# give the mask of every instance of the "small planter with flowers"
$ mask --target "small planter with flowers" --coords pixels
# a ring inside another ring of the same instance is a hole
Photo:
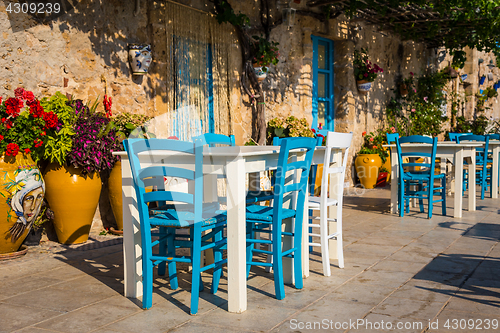
[[[355,50],[354,53],[354,62],[353,60],[354,74],[356,79],[357,85],[358,90],[360,94],[366,95],[370,90],[372,86],[372,82],[376,79],[379,73],[383,73],[383,69],[376,64],[368,60],[368,56],[366,48],[361,48],[361,50]]]

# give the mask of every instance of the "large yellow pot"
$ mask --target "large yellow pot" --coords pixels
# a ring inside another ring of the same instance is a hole
[[[375,187],[377,181],[379,170],[382,165],[382,160],[378,154],[358,154],[358,155],[355,161],[356,172],[359,179],[362,185],[366,188],[370,189]]]
[[[0,254],[15,252],[19,249],[22,243],[26,237],[33,223],[39,214],[45,191],[45,184],[41,174],[37,166],[33,161],[30,156],[19,153],[16,157],[6,156],[0,157]]]
[[[101,181],[99,173],[94,173],[90,175],[82,176],[80,169],[69,166],[61,166],[57,164],[51,164],[45,170],[44,177],[47,185],[46,196],[50,206],[54,213],[54,226],[60,243],[65,244],[79,244],[87,241],[95,212],[98,204],[101,188]]]
[[[117,161],[114,166],[110,173],[108,181],[108,192],[110,203],[116,222],[118,230],[123,230],[123,219],[122,196],[122,176],[121,161]]]

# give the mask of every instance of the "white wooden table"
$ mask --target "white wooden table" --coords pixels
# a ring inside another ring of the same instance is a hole
[[[458,218],[462,217],[462,199],[463,195],[462,191],[463,185],[463,167],[464,159],[467,158],[470,160],[469,167],[469,184],[475,184],[475,168],[475,151],[476,147],[480,147],[484,145],[476,142],[467,142],[458,144],[450,141],[445,142],[438,142],[437,147],[436,157],[441,158],[441,172],[445,172],[447,160],[454,164],[455,170],[454,218]],[[391,213],[398,213],[398,204],[399,170],[397,149],[395,144],[385,146],[391,148],[391,183]],[[427,144],[401,144],[402,152],[430,152]],[[476,186],[468,186],[468,211],[476,211]]]
[[[228,312],[242,313],[247,307],[246,259],[246,218],[245,214],[247,189],[245,185],[245,177],[247,173],[255,173],[276,168],[279,154],[279,147],[271,146],[238,146],[234,147],[216,147],[204,149],[204,175],[225,175],[227,182],[227,218],[228,294]],[[135,205],[135,192],[133,185],[129,161],[126,152],[116,152],[122,160],[123,225],[124,277],[125,297],[137,298],[142,296],[142,253],[138,211]],[[303,254],[303,277],[309,276],[309,255],[307,221],[308,210],[304,209]],[[286,283],[292,282],[293,270],[291,259],[288,263],[284,263],[284,274]],[[313,159],[313,164],[323,164],[324,152],[324,147],[317,147]],[[183,160],[163,154],[162,158],[173,166],[181,164]],[[332,177],[330,188],[343,188],[342,184],[336,184],[336,179]],[[332,162],[340,161],[340,151],[332,155]],[[300,159],[302,153],[298,152],[296,156]],[[331,248],[336,249],[335,244],[331,244]],[[307,206],[307,202],[296,204],[303,204]],[[147,159],[143,162],[148,163]]]

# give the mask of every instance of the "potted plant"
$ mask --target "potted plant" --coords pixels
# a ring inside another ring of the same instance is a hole
[[[269,41],[261,36],[252,36],[253,40],[252,48],[254,56],[252,63],[256,74],[259,81],[263,81],[267,77],[268,67],[271,64],[275,65],[279,62],[278,58],[279,54],[280,56],[278,47],[279,43],[273,41]]]
[[[374,188],[377,182],[379,170],[386,161],[388,154],[386,150],[382,146],[385,141],[385,139],[380,131],[375,134],[371,131],[368,135],[365,130],[362,134],[364,142],[355,160],[355,166],[357,175],[362,185],[366,188]]]
[[[45,192],[45,183],[37,164],[43,155],[46,143],[46,133],[57,125],[58,117],[52,112],[45,110],[31,91],[26,91],[22,88],[16,88],[14,97],[10,97],[3,101],[0,96],[0,235],[0,254],[16,252],[20,247],[37,217],[38,217]]]
[[[122,143],[123,140],[132,137],[139,137],[145,133],[150,137],[154,137],[150,132],[149,134],[144,126],[144,124],[152,118],[145,115],[134,114],[125,112],[115,115],[111,119],[119,144],[120,150],[124,150]],[[110,229],[112,233],[120,233],[123,229],[122,191],[122,180],[121,161],[119,157],[110,173],[108,181],[108,192],[111,206],[115,219],[117,225],[117,229]],[[110,113],[111,104],[108,102],[107,112]]]
[[[70,100],[59,92],[45,101],[48,108],[53,108],[60,119],[58,126],[59,131],[52,131],[48,135],[54,144],[54,149],[45,156],[50,163],[44,173],[47,184],[47,199],[54,214],[54,225],[59,241],[64,244],[75,244],[82,243],[87,241],[93,218],[99,199],[101,188],[101,172],[112,169],[116,159],[111,152],[120,150],[116,139],[116,135],[108,117],[101,113],[96,112],[97,100],[91,108],[80,100]],[[61,130],[66,130],[66,136],[61,135]]]
[[[379,73],[383,73],[383,69],[376,64],[369,61],[367,51],[365,48],[361,48],[361,50],[355,50],[354,53],[354,62],[353,60],[354,73],[357,83],[358,91],[362,94],[366,94],[371,88],[372,82],[375,80]]]
[[[386,185],[389,172],[383,165],[379,170],[378,179],[377,177],[376,187],[385,187]]]

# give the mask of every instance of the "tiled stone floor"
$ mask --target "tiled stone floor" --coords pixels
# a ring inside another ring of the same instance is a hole
[[[304,290],[286,287],[286,298],[280,302],[274,298],[272,275],[256,268],[248,282],[248,310],[242,314],[227,313],[227,281],[223,278],[219,292],[215,295],[209,294],[210,278],[204,277],[206,289],[201,294],[199,316],[189,316],[189,273],[180,274],[181,288],[172,292],[166,279],[155,279],[154,304],[150,310],[141,310],[140,301],[123,298],[123,261],[121,244],[86,250],[45,245],[31,248],[24,258],[0,263],[0,332],[222,332],[316,332],[320,331],[347,332],[472,332],[500,326],[500,200],[489,199],[479,200],[477,212],[464,212],[462,219],[453,219],[451,206],[446,217],[441,216],[437,207],[431,221],[415,210],[403,218],[389,214],[389,190],[369,190],[363,196],[346,196],[344,216],[345,250],[346,267],[340,270],[332,259],[332,277],[322,277],[320,256],[315,252],[311,259],[311,276],[304,281]]]

